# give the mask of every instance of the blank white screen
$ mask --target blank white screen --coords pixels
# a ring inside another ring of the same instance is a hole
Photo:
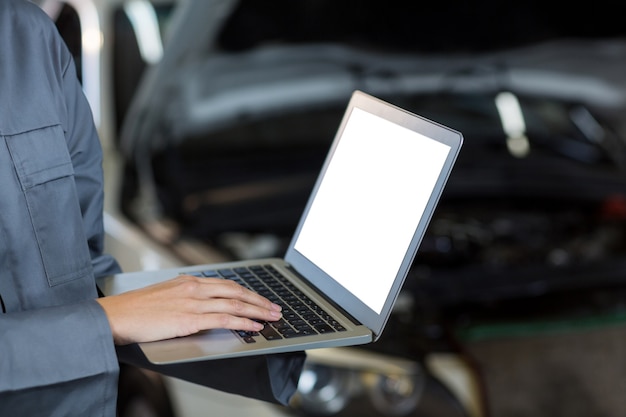
[[[295,244],[296,249],[377,313],[381,312],[385,301],[447,157],[451,147],[355,107],[350,117]]]

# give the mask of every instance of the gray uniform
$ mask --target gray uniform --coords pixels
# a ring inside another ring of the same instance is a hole
[[[103,190],[101,164],[102,153],[88,105],[77,80],[73,61],[54,25],[37,6],[22,0],[0,0],[0,415],[31,416],[115,416],[119,363],[106,316],[96,301],[97,293],[93,278],[120,271],[115,261],[103,253]],[[228,362],[162,369],[167,373],[217,388],[284,403],[293,392],[304,355],[292,355],[284,357],[249,359],[240,363],[260,378],[255,379],[263,385],[239,390],[237,383],[229,384],[222,370],[237,368]],[[132,362],[143,364],[130,345],[123,354]],[[210,378],[204,367],[216,371],[220,378]]]
[[[118,363],[106,315],[95,300],[97,295],[93,277],[117,271],[114,259],[103,255],[101,150],[98,138],[69,53],[49,19],[35,5],[11,0],[1,0],[0,5],[0,294],[3,313],[0,317],[0,415],[32,416],[41,415],[114,416],[117,387]]]

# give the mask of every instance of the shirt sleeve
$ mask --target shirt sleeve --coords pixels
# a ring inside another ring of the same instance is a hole
[[[91,110],[78,81],[74,63],[70,59],[63,75],[63,87],[67,112],[67,118],[63,123],[69,150],[73,165],[75,181],[81,208],[85,233],[87,237],[94,273],[96,278],[120,272],[120,268],[114,258],[104,252],[103,207],[104,193],[102,163],[102,148],[93,121]]]

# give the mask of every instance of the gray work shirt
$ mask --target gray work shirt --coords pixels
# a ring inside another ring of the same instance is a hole
[[[94,277],[116,272],[118,267],[113,259],[103,254],[102,206],[103,202],[102,153],[89,108],[77,79],[73,61],[54,25],[38,7],[22,0],[0,0],[0,415],[31,416],[115,416],[118,364],[110,329],[104,312],[95,300],[97,296]]]
[[[24,0],[0,0],[0,416],[64,416],[115,417],[119,366],[110,328],[104,312],[96,301],[95,277],[120,272],[116,262],[103,253],[103,196],[102,153],[90,110],[77,79],[73,61],[54,25],[38,7]],[[118,349],[117,355],[123,361],[220,390],[286,405],[295,391],[305,358],[304,352],[217,361],[158,366],[148,363],[135,344]]]

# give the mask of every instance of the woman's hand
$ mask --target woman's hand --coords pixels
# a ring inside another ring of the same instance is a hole
[[[275,321],[281,317],[281,307],[232,281],[216,278],[202,278],[186,275],[181,275],[173,279],[129,292],[97,299],[107,315],[113,335],[115,344],[121,345],[130,343],[154,341],[193,334],[203,330],[222,328],[236,330],[258,331],[264,326],[252,319]]]

